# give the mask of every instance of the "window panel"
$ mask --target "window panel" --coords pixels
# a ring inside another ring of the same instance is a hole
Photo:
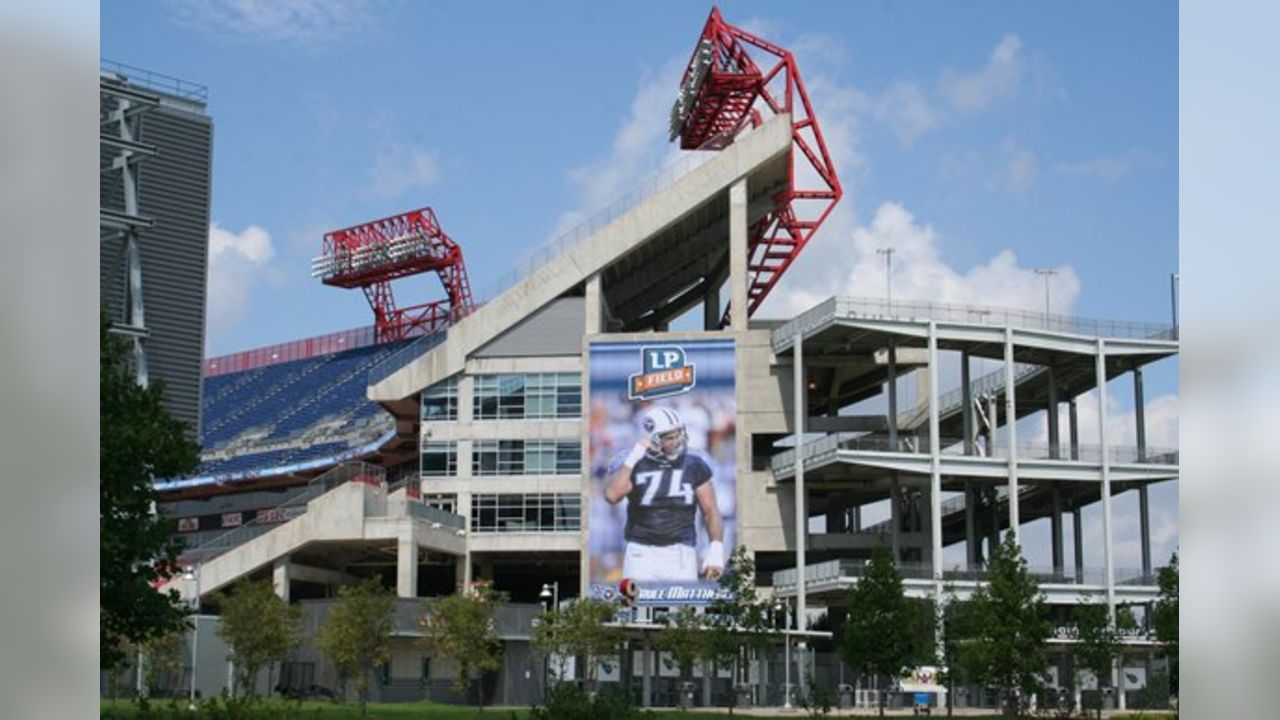
[[[421,418],[424,422],[457,420],[457,378],[451,378],[421,392]]]
[[[452,441],[425,442],[422,447],[420,470],[421,476],[455,476],[457,472],[457,465],[456,444]]]
[[[580,530],[580,497],[575,494],[477,494],[472,497],[471,531],[476,532],[575,532]]]

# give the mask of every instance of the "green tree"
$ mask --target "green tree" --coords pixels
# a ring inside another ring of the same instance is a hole
[[[942,625],[942,637],[943,667],[940,681],[947,689],[947,716],[953,715],[955,693],[957,683],[968,677],[963,661],[962,646],[972,635],[970,616],[971,609],[969,603],[956,597],[953,591],[949,591],[939,615],[939,621]]]
[[[243,582],[230,594],[220,595],[218,599],[221,611],[218,635],[231,647],[236,673],[236,690],[241,697],[251,698],[256,695],[256,681],[260,670],[284,659],[300,640],[301,614],[299,607],[291,606],[275,594],[272,582],[268,580]]]
[[[1157,578],[1159,589],[1158,599],[1154,605],[1150,624],[1159,643],[1164,647],[1169,669],[1169,690],[1175,697],[1178,693],[1179,639],[1179,560],[1177,552],[1173,552],[1169,564],[1158,570]]]
[[[1114,663],[1121,650],[1121,630],[1135,627],[1133,615],[1128,608],[1122,607],[1116,609],[1116,623],[1112,624],[1108,607],[1102,603],[1092,603],[1082,598],[1081,603],[1075,607],[1072,613],[1076,622],[1078,642],[1073,648],[1073,654],[1079,665],[1089,670],[1098,678],[1099,686],[1110,685]],[[1102,705],[1100,701],[1097,706],[1097,716],[1101,719]]]
[[[1036,693],[1043,684],[1042,674],[1048,665],[1047,644],[1052,628],[1038,584],[1030,574],[1012,533],[1008,533],[988,558],[988,581],[973,593],[967,613],[972,631],[971,637],[961,645],[960,652],[963,664],[976,682],[998,687],[1004,694],[1006,715],[1021,715],[1023,701]]]
[[[186,658],[186,647],[183,627],[177,627],[163,634],[150,637],[140,645],[144,661],[144,682],[150,693],[154,694],[161,689],[160,682],[163,675],[167,674],[171,686],[163,689],[173,690],[173,681],[177,679],[179,685]]]
[[[770,602],[760,598],[756,588],[754,560],[745,546],[739,546],[733,553],[725,570],[718,581],[722,594],[708,605],[707,613],[713,620],[708,625],[705,651],[705,657],[714,668],[725,668],[741,657],[741,652],[746,650],[748,662],[767,649],[771,641],[769,633],[772,628],[772,607]],[[741,681],[740,675],[735,673],[734,686]],[[746,674],[746,662],[737,665]],[[732,699],[729,706],[732,714],[733,706]]]
[[[465,695],[474,679],[479,679],[485,672],[499,669],[502,646],[497,634],[494,617],[497,605],[504,601],[505,595],[495,592],[488,583],[476,583],[469,588],[426,605],[421,622],[424,632],[424,645],[432,655],[452,659],[458,670],[454,683],[455,690]],[[483,692],[477,692],[477,707],[483,707]]]
[[[681,683],[687,681],[691,675],[694,661],[707,657],[707,634],[703,616],[699,615],[692,607],[683,607],[668,616],[668,626],[656,634],[655,644],[658,650],[670,653],[675,660],[679,669]]]
[[[569,657],[582,657],[587,665],[585,675],[593,690],[597,684],[596,671],[599,660],[604,657],[615,655],[622,640],[620,630],[605,626],[613,619],[614,605],[600,600],[580,598],[543,615],[539,624],[532,632],[531,645],[542,655],[557,655],[561,664],[557,676],[563,677],[564,665]]]
[[[175,590],[159,594],[154,586],[174,575],[179,544],[172,534],[172,521],[153,513],[157,496],[152,483],[157,478],[177,477],[193,473],[198,463],[198,445],[187,438],[188,426],[170,416],[162,405],[163,387],[159,382],[142,389],[134,380],[126,342],[109,332],[106,315],[100,317],[100,666],[107,670],[123,660],[123,640],[138,644],[181,627],[185,611]]]
[[[369,679],[374,667],[389,659],[390,642],[395,626],[395,597],[375,575],[356,584],[342,587],[339,591],[339,600],[330,610],[318,636],[318,646],[334,663],[340,675],[353,678],[359,700],[362,715],[367,713]]]
[[[865,572],[850,592],[848,611],[844,626],[840,652],[845,661],[858,672],[865,675],[884,675],[895,679],[913,666],[920,654],[920,610],[912,605],[905,596],[901,577],[887,548],[880,546],[874,552]],[[884,693],[880,694],[879,714],[884,715]]]

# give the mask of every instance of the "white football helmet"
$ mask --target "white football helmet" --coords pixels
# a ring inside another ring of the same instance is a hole
[[[648,434],[651,446],[649,454],[653,459],[660,459],[664,458],[670,461],[677,460],[685,451],[688,445],[688,437],[684,422],[678,413],[674,409],[658,406],[654,406],[647,410],[642,417],[641,424],[642,429]],[[673,432],[679,432],[679,442],[674,451],[667,453],[663,451],[662,437]]]

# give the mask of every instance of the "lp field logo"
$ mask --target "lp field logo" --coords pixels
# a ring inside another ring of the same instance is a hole
[[[632,400],[646,400],[684,393],[692,389],[696,383],[695,366],[687,361],[684,349],[676,346],[643,347],[641,354],[643,372],[629,376],[628,397]]]

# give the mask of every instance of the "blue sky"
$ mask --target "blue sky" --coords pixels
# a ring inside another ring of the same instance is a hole
[[[101,7],[101,56],[206,84],[215,127],[208,352],[209,356],[370,323],[371,315],[360,293],[324,287],[308,275],[324,231],[429,204],[464,249],[473,288],[486,289],[521,257],[628,191],[679,154],[666,141],[667,112],[710,2],[379,3],[280,0],[109,2]],[[844,201],[761,310],[760,316],[792,315],[833,294],[882,297],[886,289],[879,247],[895,247],[893,297],[1044,308],[1044,284],[1034,267],[1053,268],[1053,311],[1113,319],[1165,321],[1170,316],[1169,279],[1178,261],[1178,23],[1176,3],[1160,2],[1047,4],[1005,2],[807,3],[732,2],[721,8],[728,20],[795,51],[846,190]],[[1166,361],[1146,375],[1152,445],[1177,445],[1177,364]],[[416,278],[396,285],[402,305],[442,296],[435,278]],[[1132,405],[1128,383],[1114,383],[1110,393],[1117,414]],[[1156,525],[1167,520],[1176,543],[1176,511],[1168,494]]]

